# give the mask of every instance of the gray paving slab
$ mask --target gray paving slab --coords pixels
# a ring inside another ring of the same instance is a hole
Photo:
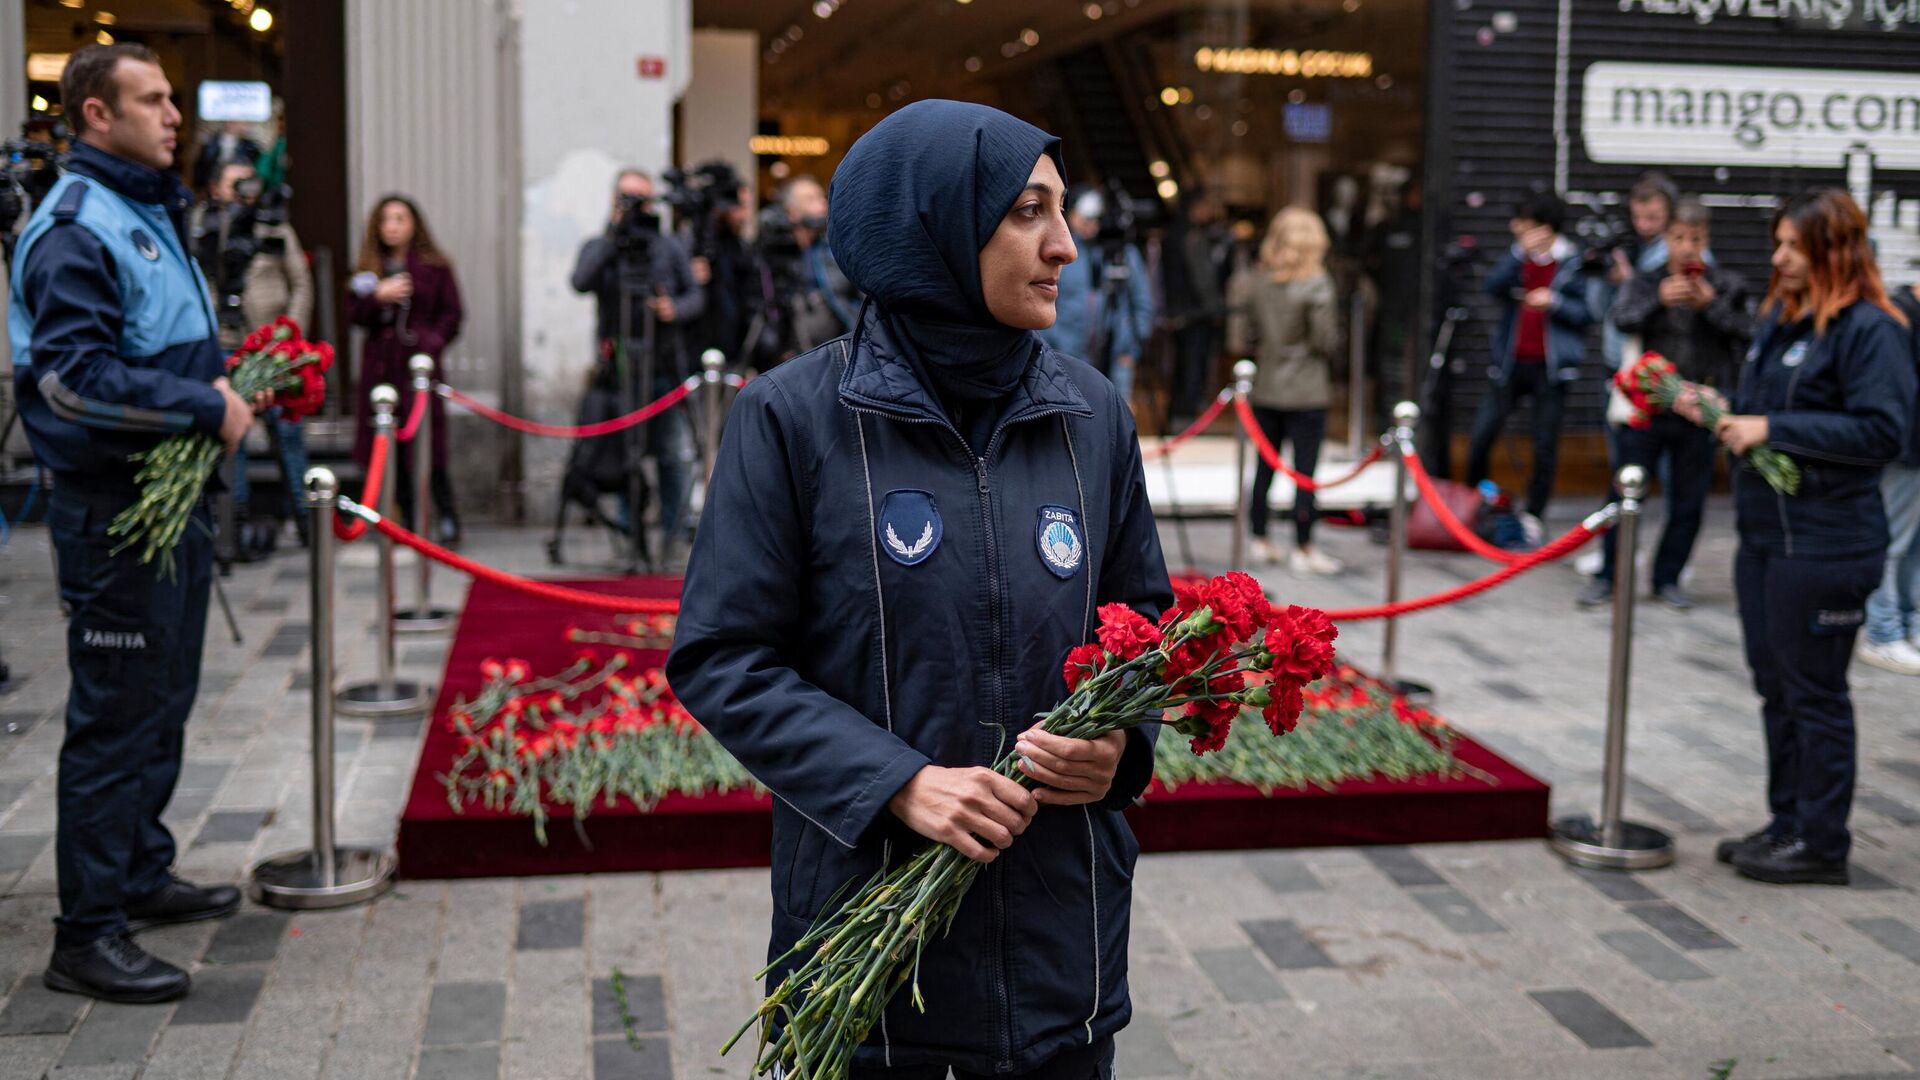
[[[0,875],[15,873],[26,869],[52,841],[51,834],[34,832],[22,833],[0,832]]]
[[[1658,937],[1644,931],[1622,930],[1602,932],[1599,936],[1604,943],[1618,952],[1637,968],[1651,977],[1664,981],[1674,981],[1711,978],[1712,974],[1669,946]]]
[[[584,941],[585,913],[584,901],[577,899],[532,900],[522,903],[517,938],[517,948],[524,950],[578,948]]]
[[[1569,872],[1586,882],[1611,899],[1624,902],[1639,901],[1656,901],[1661,898],[1640,875],[1622,872],[1569,866]]]
[[[21,976],[0,1012],[0,1036],[64,1034],[73,1030],[89,1000],[83,997],[49,990],[41,982],[40,973],[36,970]]]
[[[501,1046],[493,1044],[481,1046],[432,1046],[422,1050],[413,1080],[473,1080],[498,1076]]]
[[[1409,894],[1416,902],[1454,933],[1471,935],[1501,933],[1507,929],[1465,894],[1452,886],[1409,889]]]
[[[1284,970],[1335,966],[1326,952],[1291,919],[1244,920],[1240,925],[1247,935],[1275,967]]]
[[[103,1002],[94,1002],[60,1058],[60,1067],[122,1065],[137,1068],[144,1063],[155,1038],[171,1012],[171,1006],[125,1005]]]
[[[272,812],[266,809],[249,809],[245,810],[220,810],[209,814],[193,840],[194,846],[226,842],[244,842],[252,840]]]
[[[286,936],[291,917],[288,913],[250,909],[221,921],[203,959],[206,964],[227,965],[266,963],[274,958]]]
[[[1115,1073],[1131,1080],[1162,1080],[1175,1077],[1184,1078],[1190,1075],[1189,1067],[1183,1062],[1168,1038],[1164,1020],[1156,1015],[1140,1016],[1115,1036],[1116,1050]]]
[[[1734,944],[1690,914],[1670,902],[1628,904],[1626,910],[1683,949],[1689,950],[1735,948]]]
[[[1263,852],[1247,856],[1245,860],[1248,867],[1269,889],[1281,894],[1324,891],[1324,885],[1303,858],[1293,853]]]
[[[506,1005],[507,988],[505,982],[438,983],[433,989],[422,1044],[429,1047],[456,1046],[500,1040]]]
[[[668,1039],[657,1035],[630,1039],[623,1037],[598,1038],[592,1044],[593,1080],[671,1080],[673,1073],[671,1045]]]
[[[192,991],[175,1009],[170,1023],[177,1026],[241,1023],[248,1018],[258,997],[267,973],[265,966],[228,969],[205,969],[194,974]]]
[[[1588,1046],[1597,1049],[1651,1046],[1651,1042],[1628,1022],[1585,991],[1559,989],[1528,992],[1529,996],[1555,1019]]]
[[[1227,949],[1197,950],[1193,954],[1196,962],[1225,999],[1234,1004],[1274,1001],[1287,997],[1285,989],[1251,949]]]
[[[654,974],[637,974],[621,971],[620,988],[624,993],[624,1007],[613,977],[594,979],[592,990],[593,1000],[592,1035],[625,1035],[630,1030],[635,1033],[665,1032],[668,1028],[666,996],[661,976]]]
[[[1362,849],[1363,856],[1396,884],[1403,886],[1445,885],[1447,880],[1417,854],[1407,848],[1395,847],[1372,847]]]
[[[1920,964],[1920,929],[1901,919],[1889,917],[1847,919],[1848,924],[1883,948],[1916,964]]]

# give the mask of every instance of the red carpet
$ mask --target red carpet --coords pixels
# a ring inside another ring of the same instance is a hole
[[[546,847],[539,846],[528,819],[471,805],[457,813],[450,807],[441,775],[453,759],[457,739],[444,720],[455,698],[474,695],[480,687],[479,663],[488,656],[525,658],[537,673],[564,668],[577,649],[563,641],[567,626],[611,626],[611,617],[574,612],[476,580],[458,628],[398,835],[399,871],[410,879],[767,866],[771,824],[766,799],[743,792],[703,798],[673,796],[643,814],[624,801],[612,808],[597,805],[578,832],[564,809],[555,810]],[[1535,838],[1546,836],[1549,788],[1539,780],[1462,735],[1455,754],[1498,779],[1496,786],[1471,777],[1401,783],[1382,780],[1344,782],[1333,792],[1281,790],[1268,797],[1234,784],[1184,784],[1171,793],[1153,789],[1146,804],[1127,811],[1143,851],[1276,848]],[[566,583],[608,594],[653,597],[677,595],[678,579],[629,578]],[[664,652],[637,654],[640,668],[660,666]]]

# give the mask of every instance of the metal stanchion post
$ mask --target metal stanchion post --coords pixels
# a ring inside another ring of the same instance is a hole
[[[362,717],[398,716],[425,712],[431,705],[430,689],[421,682],[399,679],[396,674],[394,542],[383,533],[378,536],[379,598],[380,625],[377,646],[378,678],[347,686],[338,692],[334,708],[343,715]],[[398,402],[397,390],[383,383],[370,391],[375,439],[388,442],[388,466],[379,492],[371,493],[380,512],[391,519],[393,510],[394,472],[397,465],[398,448],[394,443],[394,411]],[[416,459],[416,467],[426,464]]]
[[[1246,567],[1252,493],[1248,465],[1249,439],[1243,424],[1235,423],[1236,442],[1235,475],[1236,496],[1234,522],[1234,533],[1231,548],[1231,569],[1242,570]],[[1233,366],[1234,385],[1232,390],[1236,404],[1244,400],[1251,391],[1253,380],[1257,373],[1257,366],[1251,359],[1242,359]]]
[[[1408,480],[1407,454],[1412,448],[1420,413],[1419,407],[1411,401],[1403,401],[1395,406],[1393,413],[1394,427],[1383,440],[1394,461],[1394,487],[1390,505],[1386,592],[1385,603],[1396,604],[1401,597],[1404,554],[1407,548]],[[1397,668],[1397,617],[1388,615],[1383,626],[1383,650],[1380,679],[1411,700],[1430,700],[1434,691],[1429,685],[1400,677]]]
[[[255,865],[250,873],[248,893],[256,902],[272,907],[302,909],[339,907],[374,898],[392,884],[396,859],[389,849],[338,846],[335,839],[333,770],[334,756],[333,705],[331,693],[333,658],[333,522],[338,486],[332,471],[314,467],[304,476],[305,504],[315,527],[310,542],[311,701],[313,842],[311,848],[274,855]]]
[[[705,479],[709,484],[717,456],[723,414],[724,374],[725,356],[720,350],[710,348],[701,355],[705,413],[704,437]]]
[[[413,392],[417,399],[424,396],[428,403],[424,408],[421,421],[411,442],[413,497],[418,534],[430,537],[432,517],[430,480],[433,432],[433,420],[431,407],[433,358],[423,353],[412,356],[409,361]],[[432,605],[430,589],[432,561],[424,556],[417,556],[415,605],[395,612],[393,620],[395,632],[402,634],[422,634],[442,632],[451,628],[454,622],[454,611]]]
[[[1617,473],[1617,486],[1621,494],[1616,530],[1615,582],[1600,820],[1583,815],[1554,822],[1550,845],[1570,863],[1591,868],[1623,870],[1655,869],[1673,863],[1675,856],[1673,836],[1654,827],[1624,819],[1624,795],[1627,784],[1626,749],[1635,597],[1637,520],[1646,485],[1645,469],[1629,464]]]
[[[1359,461],[1363,454],[1366,422],[1365,415],[1366,337],[1364,330],[1366,303],[1364,294],[1356,287],[1352,300],[1350,314],[1348,453],[1351,460]]]

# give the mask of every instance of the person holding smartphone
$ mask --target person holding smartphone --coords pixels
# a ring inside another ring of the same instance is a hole
[[[1730,393],[1744,345],[1751,334],[1750,293],[1741,275],[1705,259],[1710,239],[1710,210],[1696,198],[1679,199],[1664,235],[1666,264],[1628,280],[1608,318],[1624,333],[1640,336],[1645,349],[1668,357],[1684,379]],[[1712,432],[1669,412],[1653,416],[1647,428],[1620,427],[1614,431],[1618,465],[1637,464],[1662,477],[1667,503],[1667,520],[1656,553],[1651,582],[1652,596],[1676,610],[1689,610],[1695,605],[1679,583],[1700,529],[1714,468],[1715,440]],[[1611,530],[1603,540],[1604,563],[1577,600],[1582,607],[1597,608],[1611,602],[1615,547]]]

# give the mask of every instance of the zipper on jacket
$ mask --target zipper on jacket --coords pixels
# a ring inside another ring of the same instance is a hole
[[[1785,493],[1776,490],[1775,494],[1780,516],[1784,539],[1784,555],[1789,558],[1793,557],[1793,535],[1789,519]],[[1805,364],[1794,368],[1790,376],[1786,396],[1784,411],[1791,411],[1797,388],[1797,383]]]
[[[1002,591],[997,554],[997,538],[992,519],[989,462],[1001,434],[1013,424],[1024,423],[1067,411],[1058,407],[1046,407],[1004,419],[994,428],[982,453],[977,456],[952,424],[943,418],[907,415],[853,404],[842,398],[841,403],[851,411],[906,423],[938,425],[950,434],[972,462],[982,515],[982,530],[988,562],[989,606],[992,635],[993,723],[1000,743],[1004,743],[1004,685],[1002,631]],[[1007,959],[1006,911],[1003,866],[998,859],[987,870],[992,882],[993,908],[993,961],[995,988],[999,1006],[1000,1059],[995,1064],[996,1073],[1012,1072],[1011,1047],[1012,1034],[1010,993],[1006,983]]]

